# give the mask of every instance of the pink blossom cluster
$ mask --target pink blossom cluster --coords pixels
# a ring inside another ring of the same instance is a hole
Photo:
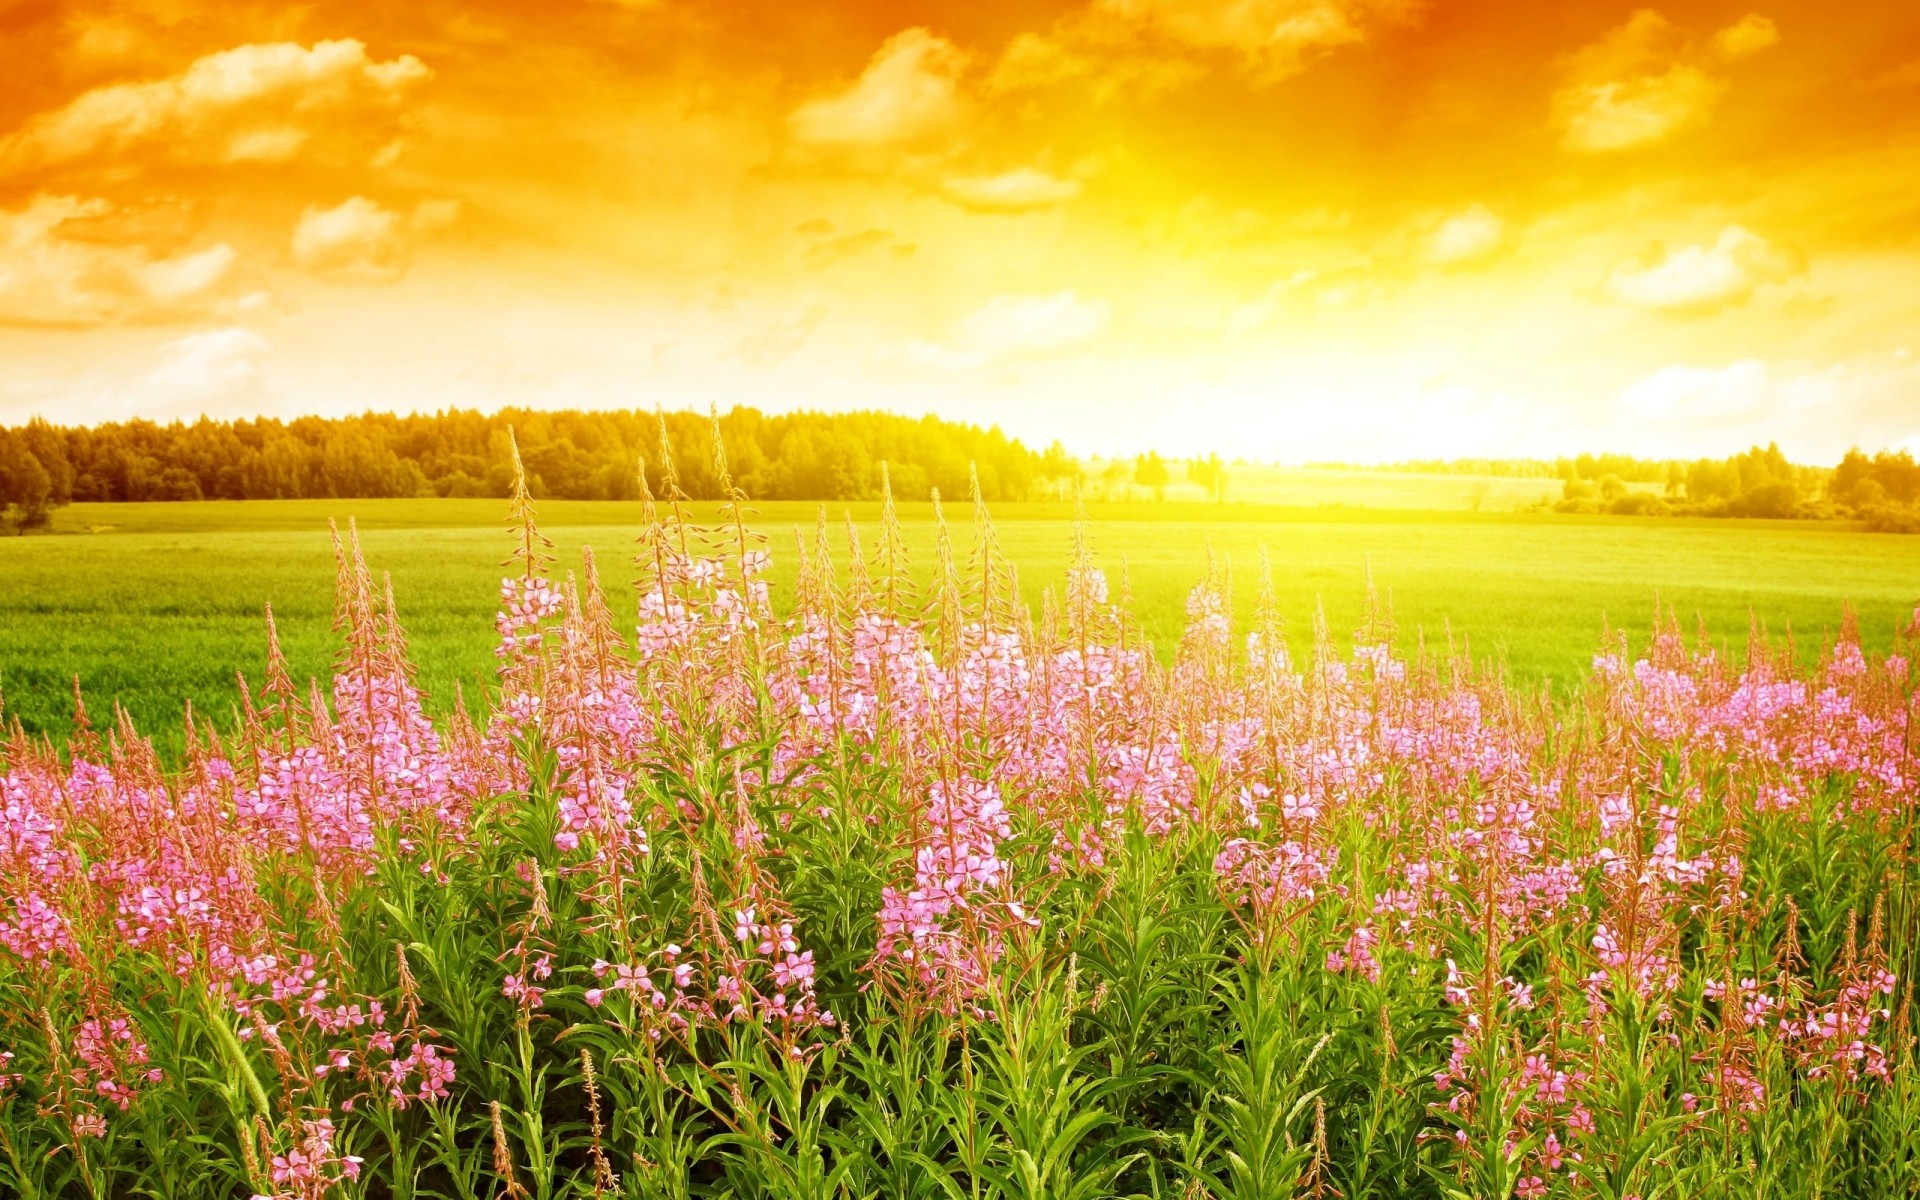
[[[528,1026],[576,1015],[636,1030],[663,1047],[755,1024],[804,1058],[837,1023],[820,1001],[819,943],[782,888],[791,831],[819,825],[870,848],[882,884],[866,968],[891,994],[973,1014],[1058,885],[1101,878],[1124,839],[1204,839],[1218,890],[1263,947],[1291,946],[1356,988],[1422,988],[1458,1016],[1451,1062],[1434,1078],[1443,1111],[1464,1115],[1494,1087],[1519,1089],[1522,1130],[1541,1134],[1528,1179],[1547,1179],[1573,1159],[1603,1102],[1597,1062],[1625,1013],[1645,1011],[1668,1040],[1684,1025],[1714,1032],[1709,1060],[1682,1065],[1709,1106],[1758,1105],[1761,1051],[1783,1046],[1807,1078],[1865,1085],[1886,1075],[1887,998],[1896,988],[1883,947],[1870,943],[1815,995],[1815,973],[1782,946],[1775,970],[1710,962],[1693,948],[1780,902],[1748,877],[1748,836],[1828,820],[1874,828],[1911,813],[1913,686],[1904,658],[1866,656],[1849,627],[1811,670],[1760,642],[1741,661],[1663,628],[1641,657],[1610,645],[1581,693],[1558,708],[1460,660],[1398,656],[1382,615],[1344,655],[1324,627],[1296,654],[1265,603],[1241,649],[1226,581],[1212,576],[1189,597],[1190,628],[1172,665],[1163,666],[1097,568],[1077,556],[1061,606],[1028,620],[988,543],[963,572],[945,541],[934,587],[912,594],[894,542],[838,571],[816,550],[788,609],[775,610],[763,552],[743,528],[701,529],[664,517],[646,527],[636,615],[616,619],[588,558],[579,577],[549,578],[529,524],[520,574],[502,583],[496,681],[479,715],[429,721],[394,610],[350,545],[342,554],[342,657],[327,688],[295,689],[270,635],[266,676],[226,735],[195,725],[183,764],[168,769],[132,729],[81,730],[63,755],[16,734],[0,759],[0,983],[6,1078],[53,1078],[71,1130],[99,1133],[155,1071],[124,982],[198,1001],[277,1068],[296,1105],[281,1114],[275,1186],[350,1176],[328,1122],[361,1097],[400,1107],[444,1101],[462,1082],[445,1039],[421,1022],[405,985],[349,968],[337,922],[394,867],[430,883],[473,863],[493,821],[538,832],[495,890],[514,925],[483,997]],[[1553,1029],[1516,1048],[1486,1041],[1509,1021]],[[568,889],[577,926],[558,934],[549,890]],[[1502,1082],[1478,1074],[1496,1052],[1511,1060]]]

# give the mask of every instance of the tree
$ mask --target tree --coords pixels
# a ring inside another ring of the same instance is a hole
[[[1196,457],[1189,460],[1186,467],[1187,478],[1206,489],[1210,497],[1217,503],[1224,503],[1227,478],[1226,468],[1219,455],[1215,453],[1203,458]]]
[[[1040,478],[1052,484],[1060,498],[1065,499],[1071,496],[1083,478],[1083,473],[1078,461],[1069,455],[1060,441],[1055,440],[1041,456],[1036,472]]]
[[[1165,489],[1170,479],[1170,473],[1166,462],[1155,451],[1148,451],[1136,460],[1134,475],[1134,482],[1153,491],[1156,501],[1164,501]]]
[[[20,533],[46,523],[53,493],[53,478],[39,458],[27,448],[24,438],[0,429],[0,528],[7,532]]]

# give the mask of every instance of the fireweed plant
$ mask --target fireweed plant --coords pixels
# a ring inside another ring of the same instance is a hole
[[[592,561],[556,577],[523,483],[513,501],[514,553],[500,591],[497,683],[441,727],[425,719],[397,614],[349,534],[340,546],[339,661],[329,687],[294,685],[267,625],[266,673],[220,732],[190,713],[185,761],[167,766],[127,723],[81,729],[62,753],[15,730],[0,754],[0,1193],[23,1197],[449,1198],[1212,1197],[1889,1197],[1920,1189],[1920,1114],[1909,982],[1916,945],[1913,629],[1883,659],[1864,656],[1849,623],[1814,664],[1757,634],[1736,658],[1663,624],[1639,659],[1611,637],[1571,701],[1525,692],[1447,652],[1398,657],[1384,604],[1340,653],[1322,624],[1306,662],[1291,658],[1268,600],[1238,640],[1220,570],[1192,591],[1189,629],[1170,668],[1157,663],[1080,536],[1063,592],[1029,615],[981,510],[966,554],[941,531],[929,586],[917,588],[890,505],[873,546],[808,533],[790,618],[777,618],[761,576],[769,560],[735,491],[717,524],[696,524],[670,469],[643,505],[637,611],[604,595]]]

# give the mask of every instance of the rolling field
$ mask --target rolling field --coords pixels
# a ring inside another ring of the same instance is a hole
[[[1250,612],[1263,551],[1271,561],[1276,596],[1296,647],[1310,640],[1316,603],[1343,641],[1360,618],[1368,566],[1381,590],[1391,592],[1403,649],[1422,631],[1431,643],[1452,637],[1479,657],[1503,660],[1519,682],[1565,686],[1584,674],[1607,623],[1644,641],[1657,597],[1691,628],[1696,613],[1715,637],[1738,646],[1753,613],[1777,633],[1789,624],[1811,646],[1854,604],[1867,648],[1884,649],[1920,598],[1920,542],[1816,524],[1544,516],[1453,508],[1459,481],[1368,494],[1365,477],[1350,480],[1342,504],[1292,508],[1176,502],[1092,505],[1094,552],[1117,582],[1124,559],[1142,626],[1164,654],[1180,637],[1186,596],[1213,556],[1230,566],[1241,620]],[[177,744],[183,697],[221,721],[230,713],[237,670],[258,676],[264,647],[261,606],[272,603],[296,677],[326,672],[333,652],[334,560],[325,522],[355,518],[372,569],[389,574],[432,707],[444,711],[458,681],[471,690],[491,677],[499,564],[510,546],[499,501],[358,501],[76,505],[57,512],[53,534],[0,542],[0,687],[7,711],[32,731],[63,735],[69,726],[71,677],[78,675],[97,722],[118,702],[166,748]],[[564,569],[577,566],[582,545],[595,548],[608,586],[628,580],[637,504],[552,501],[538,510]],[[999,505],[993,522],[1030,602],[1062,581],[1072,530],[1068,505]],[[815,525],[816,504],[760,505],[757,526],[771,537],[775,597],[791,592],[794,527]],[[928,504],[901,506],[919,577],[931,570],[935,528]],[[844,552],[843,513],[850,512],[871,547],[879,506],[859,503],[832,512],[834,553]],[[954,542],[963,563],[974,537],[966,507],[949,506]],[[1371,495],[1398,504],[1431,503],[1433,511],[1357,507]]]

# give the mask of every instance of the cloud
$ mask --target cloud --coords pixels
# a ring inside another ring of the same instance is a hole
[[[913,366],[946,370],[968,370],[1012,358],[1040,356],[1087,342],[1105,330],[1111,319],[1111,306],[1103,300],[1084,300],[1072,289],[1051,294],[999,295],[960,322],[949,342],[915,341],[884,355]]]
[[[966,106],[959,82],[967,56],[955,44],[922,28],[910,28],[892,37],[877,51],[858,80],[838,92],[806,102],[790,113],[789,128],[796,143],[822,151],[861,152],[921,146],[950,133],[960,124]]]
[[[1476,203],[1465,210],[1447,218],[1434,230],[1427,242],[1426,259],[1434,265],[1449,268],[1464,268],[1485,262],[1499,250],[1505,239],[1505,222],[1483,205]]]
[[[1618,403],[1639,416],[1659,420],[1701,420],[1727,418],[1748,414],[1760,407],[1767,394],[1769,373],[1765,363],[1747,358],[1716,369],[1677,365],[1665,367],[1635,382],[1619,394]]]
[[[1780,39],[1778,28],[1772,20],[1758,14],[1748,14],[1733,24],[1719,31],[1712,40],[1712,50],[1723,59],[1733,62],[1774,46]]]
[[[425,198],[418,202],[410,219],[410,226],[417,232],[429,234],[443,232],[457,223],[463,211],[463,206],[459,200],[439,198]]]
[[[998,296],[965,320],[960,327],[961,340],[968,346],[995,356],[1019,352],[1052,350],[1090,340],[1106,327],[1112,311],[1105,301],[1083,301],[1072,289],[1048,295]]]
[[[1087,9],[1067,15],[1047,34],[1029,33],[1012,40],[994,71],[994,87],[1011,90],[1091,82],[1105,94],[1133,85],[1154,89],[1175,86],[1200,78],[1214,61],[1225,57],[1255,84],[1271,84],[1303,70],[1315,55],[1366,41],[1382,25],[1410,20],[1422,6],[1414,0],[1095,0]]]
[[[942,181],[942,191],[950,199],[973,212],[1016,213],[1057,206],[1073,200],[1080,194],[1081,186],[1077,180],[1059,178],[1036,168],[1019,168],[1002,174],[981,176],[952,176]]]
[[[1367,24],[1385,13],[1406,9],[1406,5],[1318,0],[1095,0],[1095,9],[1140,26],[1172,42],[1196,49],[1229,51],[1244,55],[1257,69],[1271,71],[1277,66],[1290,66],[1302,51],[1365,41]]]
[[[161,250],[133,240],[118,240],[112,222],[125,215],[107,200],[41,194],[16,211],[0,209],[0,324],[77,328],[128,322],[164,322],[199,318],[226,302],[237,254],[229,244]]]
[[[1284,308],[1305,305],[1324,310],[1342,311],[1363,309],[1387,300],[1394,292],[1393,282],[1381,274],[1370,261],[1363,261],[1327,270],[1301,269],[1271,285],[1254,300],[1233,306],[1227,313],[1226,329],[1234,334],[1266,327]]]
[[[1606,278],[1605,291],[1613,300],[1672,315],[1704,315],[1746,303],[1761,285],[1781,283],[1806,271],[1805,259],[1794,250],[1775,246],[1740,226],[1728,226],[1711,246],[1690,246],[1669,255],[1656,245],[1647,253],[1616,265]]]
[[[410,54],[382,62],[371,59],[363,43],[348,39],[318,42],[309,48],[292,43],[249,44],[200,58],[178,77],[150,82],[111,85],[86,92],[62,108],[36,117],[0,142],[0,171],[11,173],[151,152],[170,160],[200,163],[283,162],[336,137],[364,145],[370,132],[385,142],[391,121],[432,73]]]
[[[808,222],[799,230],[812,239],[804,252],[805,265],[814,269],[822,269],[844,261],[871,253],[886,252],[897,258],[907,258],[916,252],[917,244],[898,239],[890,230],[868,229],[836,237],[831,236],[831,223],[823,222]]]
[[[1867,90],[1895,89],[1920,86],[1920,56],[1895,68],[1861,81],[1859,86]]]
[[[1710,55],[1700,55],[1687,46],[1680,30],[1658,12],[1640,9],[1626,22],[1568,58],[1565,84],[1553,95],[1553,115],[1565,149],[1586,153],[1608,153],[1659,143],[1706,119],[1729,88],[1728,81],[1710,69],[1716,61],[1730,62],[1762,51],[1779,40],[1777,28],[1763,16],[1751,15],[1720,31],[1713,40]]]
[[[262,407],[265,392],[263,368],[272,344],[245,327],[237,326],[189,334],[161,347],[160,362],[146,378],[150,394],[141,401],[143,411],[185,415],[230,413],[257,413]]]
[[[225,276],[237,256],[230,245],[221,243],[199,251],[151,262],[135,270],[135,274],[148,293],[156,299],[166,303],[205,294]]]
[[[803,348],[830,311],[825,304],[813,304],[792,321],[774,324],[742,339],[735,348],[736,355],[749,365],[765,369],[782,364]]]
[[[341,282],[386,283],[396,281],[405,273],[411,261],[411,249],[402,216],[364,197],[353,197],[332,208],[307,207],[292,236],[291,251],[294,263],[320,276]]]

